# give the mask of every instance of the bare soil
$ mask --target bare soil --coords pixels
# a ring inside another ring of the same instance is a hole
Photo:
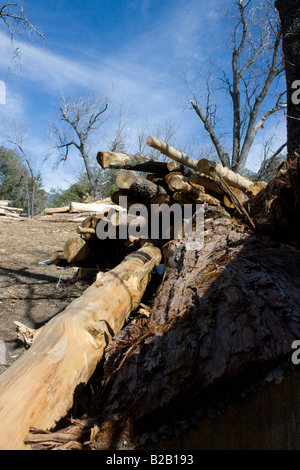
[[[77,268],[61,268],[49,265],[40,265],[39,262],[48,260],[54,252],[62,250],[66,240],[75,234],[77,225],[73,223],[63,223],[24,219],[13,221],[4,220],[0,220],[0,354],[0,374],[4,372],[25,350],[23,345],[18,340],[16,336],[16,328],[14,321],[20,322],[31,328],[37,329],[66,308],[71,301],[80,296],[87,286],[85,283],[71,282]],[[3,358],[3,348],[5,353]]]

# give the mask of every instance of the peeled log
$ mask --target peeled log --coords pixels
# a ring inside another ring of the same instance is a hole
[[[197,161],[192,159],[186,155],[184,153],[177,150],[173,147],[168,145],[168,144],[157,139],[153,137],[148,137],[146,141],[146,144],[151,147],[154,148],[170,158],[171,158],[179,163],[184,165],[194,170],[197,170]]]
[[[267,185],[266,183],[262,182],[253,183],[252,181],[242,176],[226,167],[206,159],[201,159],[198,163],[197,168],[199,173],[202,173],[209,176],[212,176],[214,171],[222,178],[223,178],[228,185],[232,187],[240,190],[250,197],[256,195],[261,189]]]
[[[166,163],[154,160],[141,154],[135,155],[130,155],[125,153],[107,152],[98,152],[97,156],[97,160],[103,169],[111,168],[109,169],[120,169],[137,171],[141,171],[160,174],[165,175],[168,171],[167,165]]]
[[[71,213],[83,212],[84,213],[93,212],[99,216],[107,216],[108,212],[112,209],[125,212],[125,209],[112,203],[85,203],[71,202],[69,208]]]
[[[42,429],[52,429],[61,418],[65,417],[72,407],[75,391],[87,383],[103,356],[105,348],[112,336],[117,334],[132,311],[138,307],[151,276],[151,271],[161,258],[161,250],[148,243],[141,249],[131,254],[118,266],[105,274],[99,272],[96,282],[84,292],[80,298],[72,302],[63,312],[52,319],[49,323],[39,330],[31,348],[5,372],[0,376],[0,450],[19,450],[28,448],[23,442],[31,426]]]

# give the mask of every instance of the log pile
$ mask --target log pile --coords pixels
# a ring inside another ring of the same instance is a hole
[[[105,215],[111,208],[114,204],[109,197],[100,200],[96,200],[91,202],[70,202],[67,206],[58,207],[46,208],[43,215],[39,215],[35,217],[35,219],[53,222],[69,222],[78,223],[82,222],[89,216],[98,214],[101,215]]]
[[[4,200],[0,200],[0,221],[3,220],[11,220],[20,219],[21,214],[23,211],[23,209],[9,206],[10,202],[11,201]]]
[[[203,159],[198,162],[151,136],[146,143],[172,159],[169,163],[155,162],[141,155],[99,152],[97,158],[102,168],[121,169],[116,179],[118,191],[112,195],[109,209],[92,212],[80,222],[76,233],[52,259],[53,264],[75,265],[83,270],[97,267],[98,274],[84,295],[33,335],[33,343],[30,349],[0,377],[0,448],[119,449],[125,439],[134,448],[148,448],[168,434],[168,424],[181,431],[197,424],[213,414],[218,414],[224,403],[232,403],[231,389],[246,394],[257,383],[264,383],[265,375],[287,359],[293,342],[300,334],[300,259],[298,249],[300,238],[296,231],[278,233],[274,212],[283,214],[286,201],[282,192],[289,192],[288,216],[296,218],[293,227],[298,227],[299,217],[291,211],[297,197],[290,183],[291,168],[269,184],[252,182],[217,164]],[[191,206],[193,224],[199,210],[198,204],[204,204],[204,226],[205,242],[202,250],[186,249],[200,239],[202,228],[196,225],[184,238],[177,237],[175,227],[167,234],[162,230],[154,237],[141,207],[137,210],[137,203],[141,203],[150,211],[177,203]],[[62,430],[60,420],[71,415],[79,391],[92,377],[100,360],[102,367],[85,418]],[[135,311],[138,315],[125,325],[130,313]],[[163,276],[155,267],[163,261]],[[146,296],[154,272],[154,285]],[[264,238],[266,226],[268,237]]]

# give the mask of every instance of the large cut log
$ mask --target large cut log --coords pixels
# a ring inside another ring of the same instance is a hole
[[[219,425],[225,422],[221,417],[226,408],[235,406],[242,397],[258,396],[273,377],[278,379],[294,367],[291,360],[293,342],[300,338],[300,253],[283,244],[250,232],[246,228],[229,217],[225,210],[215,207],[206,209],[204,246],[200,255],[198,250],[186,250],[186,243],[171,243],[164,251],[166,267],[164,279],[150,304],[152,314],[148,323],[128,325],[112,342],[107,350],[103,376],[87,416],[97,427],[90,449],[116,449],[129,435],[135,444],[153,450],[152,437],[164,449],[164,438],[168,436],[172,446],[166,449],[178,449],[178,433],[193,428],[199,431],[197,447],[192,447],[193,441],[186,442],[186,449],[202,449],[206,441],[205,422],[219,416]],[[243,445],[245,450],[251,448],[259,430],[256,423],[263,423],[268,431],[264,443],[266,449],[288,443],[285,436],[278,434],[278,423],[272,419],[272,413],[280,406],[284,423],[286,403],[284,394],[273,403],[264,402],[268,409],[268,415],[262,406],[260,417],[253,413],[246,414],[250,421],[240,427],[228,418],[227,430],[234,428],[236,435],[236,446]],[[219,434],[215,436],[217,427],[210,430],[210,446],[220,449]],[[299,419],[291,428],[297,437],[299,433]],[[296,403],[299,392],[299,383],[291,395]],[[197,231],[188,235],[187,241],[198,240]],[[221,442],[228,448],[233,444],[225,439]],[[245,430],[248,439],[242,439]]]
[[[70,208],[69,205],[67,206],[52,208],[45,208],[44,211],[46,215],[50,215],[59,213],[68,213]]]
[[[52,319],[35,335],[32,347],[4,373],[0,376],[0,450],[14,450],[26,448],[23,441],[31,426],[38,428],[52,429],[58,421],[66,415],[72,407],[75,392],[90,379],[101,359],[110,338],[118,333],[131,312],[137,308],[151,276],[151,271],[161,258],[160,249],[149,244],[130,255],[116,268],[104,274],[99,272],[96,282],[84,292],[81,298],[74,301],[60,314]]]
[[[101,165],[103,169],[111,168],[112,169],[122,169],[127,170],[140,171],[152,173],[157,173],[163,175],[168,172],[167,164],[166,163],[154,160],[141,154],[134,155],[130,155],[125,153],[107,152],[98,152],[97,157],[97,162]]]
[[[10,212],[10,211],[6,209],[8,208],[2,209],[0,207],[0,216],[8,216],[12,218],[19,218],[19,214],[15,214],[14,212]]]
[[[1,209],[13,212],[19,213],[23,212],[23,209],[21,208],[12,207],[7,205],[1,205],[0,203],[0,207]]]
[[[158,150],[163,154],[176,161],[181,164],[185,165],[193,170],[197,170],[197,160],[192,159],[182,152],[179,151],[174,148],[166,143],[159,140],[153,137],[148,137],[146,141],[147,145]]]
[[[166,190],[162,187],[134,173],[125,170],[121,172],[117,175],[116,182],[117,186],[121,189],[129,190],[132,196],[139,197],[149,200],[153,197],[159,194],[167,194]]]

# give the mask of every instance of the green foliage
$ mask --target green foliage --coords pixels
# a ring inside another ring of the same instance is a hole
[[[84,201],[84,199],[93,195],[93,190],[86,173],[83,173],[79,178],[77,182],[73,184],[67,189],[56,189],[52,188],[50,192],[50,196],[51,202],[53,207],[61,207],[66,206],[72,202],[80,202]],[[119,170],[106,170],[101,174],[99,190],[101,197],[108,197],[114,193],[118,189],[115,183],[116,176]]]
[[[23,162],[22,157],[15,151],[4,147],[0,147],[0,199],[12,201],[13,206],[23,208],[24,212],[31,216],[42,212],[47,204],[47,197],[46,193],[42,188],[43,185],[41,175],[39,174],[33,179],[31,177],[27,168]],[[34,214],[31,214],[32,208],[32,193],[34,196]]]
[[[24,208],[27,199],[28,185],[30,177],[29,173],[25,165],[23,164],[22,159],[17,152],[0,146],[0,199],[7,199],[13,202],[14,206]]]
[[[46,192],[42,188],[42,179],[39,173],[33,180],[31,177],[27,168],[23,162],[22,157],[15,151],[4,147],[0,147],[0,199],[8,200],[12,201],[13,206],[23,208],[28,215],[31,215],[32,205],[32,194],[34,194],[34,215],[43,211],[47,202]]]
[[[53,207],[62,207],[67,205],[71,202],[81,202],[86,197],[92,194],[92,188],[89,182],[87,175],[83,174],[76,183],[72,184],[69,188],[65,190],[60,188],[56,189],[52,188],[50,192]]]

